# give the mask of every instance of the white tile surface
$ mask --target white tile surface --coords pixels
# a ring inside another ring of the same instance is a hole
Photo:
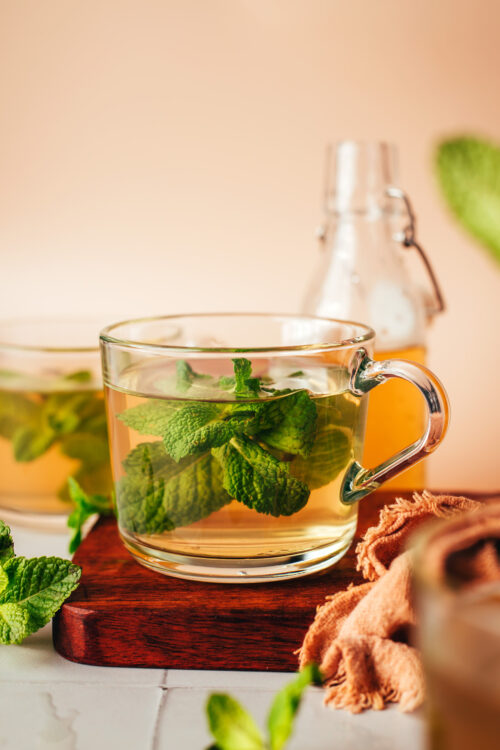
[[[16,684],[0,686],[0,749],[5,750],[115,750],[149,750],[153,744],[153,737],[161,691],[153,688],[142,688],[77,685],[68,686],[50,683],[42,685]]]
[[[278,690],[293,679],[293,674],[289,673],[275,672],[225,671],[203,670],[179,670],[169,669],[166,674],[166,687],[171,688],[179,687],[189,688],[193,687],[204,688],[223,689],[229,686],[234,687],[273,690]]]

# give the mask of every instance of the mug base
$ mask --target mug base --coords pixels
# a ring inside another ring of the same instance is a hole
[[[212,583],[246,584],[279,581],[310,575],[324,570],[332,566],[345,555],[351,545],[354,535],[355,527],[350,532],[334,542],[296,554],[269,557],[243,558],[215,558],[204,556],[197,557],[180,555],[154,549],[129,538],[122,533],[121,538],[126,548],[136,561],[149,569],[170,576],[189,580]]]

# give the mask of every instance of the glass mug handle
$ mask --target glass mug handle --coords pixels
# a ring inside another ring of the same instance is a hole
[[[342,502],[352,504],[378,488],[383,483],[410,467],[436,449],[446,433],[449,420],[449,402],[444,388],[436,376],[425,367],[405,360],[397,360],[373,361],[363,349],[357,352],[351,377],[350,390],[354,395],[361,396],[391,378],[401,378],[415,385],[424,397],[428,410],[428,418],[426,428],[422,437],[373,469],[366,469],[355,460],[346,473],[341,492]]]

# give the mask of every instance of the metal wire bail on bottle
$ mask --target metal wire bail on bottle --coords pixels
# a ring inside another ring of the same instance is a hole
[[[445,304],[442,292],[438,281],[429,259],[423,248],[416,239],[416,217],[410,200],[407,194],[399,188],[391,186],[387,188],[387,193],[389,197],[402,200],[405,206],[409,221],[402,231],[402,243],[405,248],[415,248],[419,255],[426,269],[432,284],[434,295],[434,306],[428,310],[429,317],[445,311]]]

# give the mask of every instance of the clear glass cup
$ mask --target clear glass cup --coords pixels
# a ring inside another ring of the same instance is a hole
[[[129,321],[108,326],[101,334],[103,370],[119,530],[126,547],[140,563],[166,573],[187,578],[233,582],[257,581],[302,575],[326,568],[342,557],[351,544],[357,521],[357,501],[387,480],[425,456],[437,446],[446,430],[448,410],[445,392],[436,377],[417,364],[397,360],[372,362],[374,331],[360,324],[305,316],[253,314],[214,314],[177,316]],[[427,404],[429,414],[424,436],[373,470],[361,467],[368,391],[395,376],[414,383]]]
[[[103,321],[60,319],[0,321],[0,517],[9,522],[28,524],[41,528],[63,528],[68,514],[72,509],[66,480],[72,475],[89,493],[108,494],[112,488],[98,340],[98,334]]]
[[[419,635],[427,686],[428,747],[433,750],[495,750],[499,747],[500,727],[500,580],[471,585],[472,564],[467,554],[467,547],[458,550],[454,560],[449,560],[438,572],[434,562],[442,546],[443,536],[449,534],[458,523],[463,525],[463,519],[435,522],[419,533],[415,543],[416,598],[418,607]],[[484,509],[474,512],[471,523],[480,524],[491,511],[487,503]],[[473,553],[479,548],[476,541],[469,550]],[[500,517],[500,504],[497,503],[496,516]]]

